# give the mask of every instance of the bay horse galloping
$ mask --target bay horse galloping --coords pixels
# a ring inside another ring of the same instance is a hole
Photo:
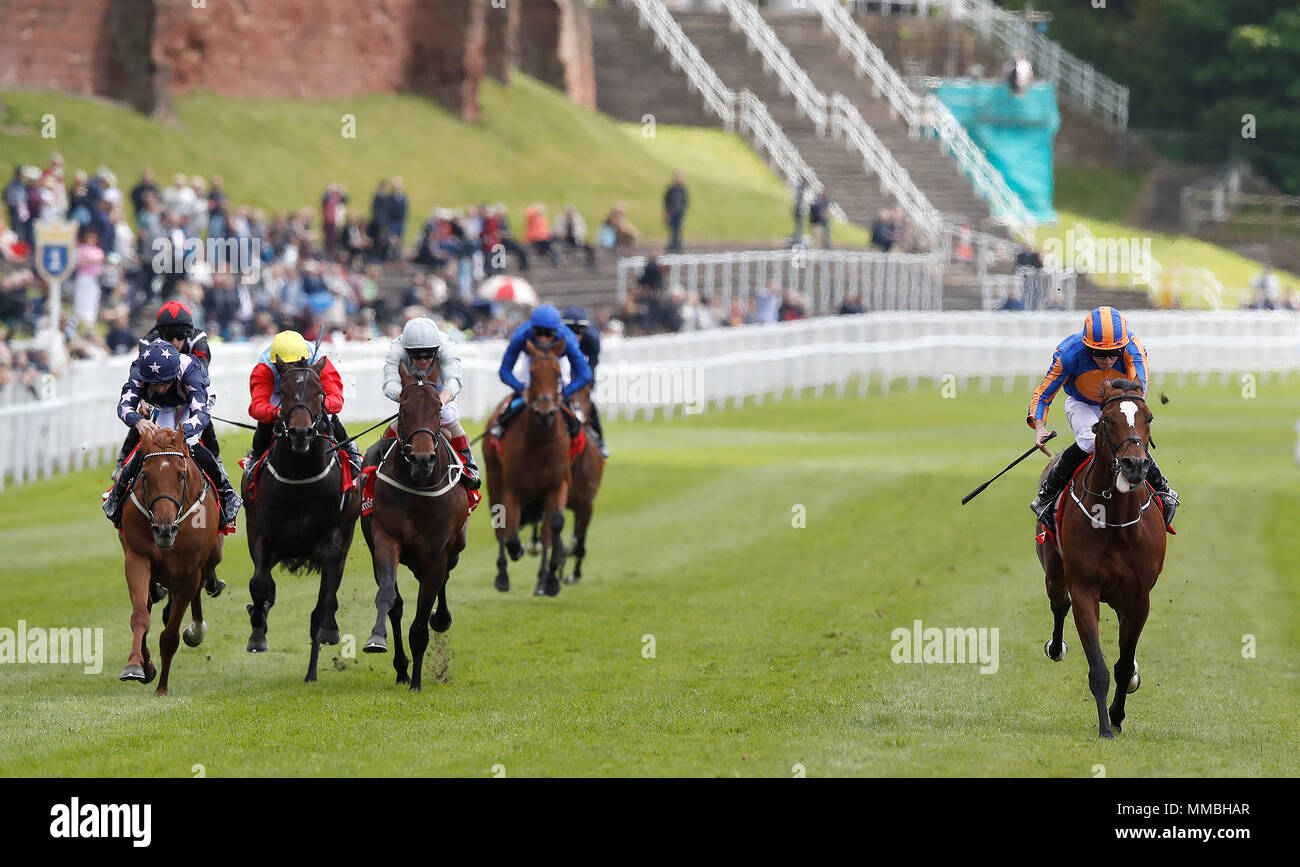
[[[345,469],[331,438],[331,425],[323,406],[323,387],[319,375],[326,362],[323,358],[312,364],[278,361],[280,409],[273,442],[267,454],[248,466],[243,479],[243,494],[247,516],[248,544],[255,571],[248,585],[252,601],[248,607],[252,629],[246,651],[255,653],[267,651],[267,615],[275,600],[276,587],[270,571],[280,563],[296,574],[304,569],[320,573],[318,599],[309,619],[310,657],[305,682],[315,682],[320,644],[338,644],[337,595],[360,507],[360,495],[344,481]]]
[[[1056,542],[1040,531],[1037,549],[1055,622],[1051,638],[1043,648],[1048,658],[1060,662],[1068,650],[1062,636],[1064,617],[1073,605],[1075,623],[1089,666],[1089,685],[1097,705],[1100,737],[1111,738],[1124,721],[1126,696],[1141,685],[1134,653],[1150,609],[1149,595],[1163,567],[1166,550],[1166,527],[1160,503],[1146,481],[1150,462],[1150,422],[1154,419],[1143,397],[1140,383],[1120,378],[1101,385],[1101,417],[1095,428],[1097,446],[1091,460],[1075,474],[1062,495]],[[1116,695],[1107,715],[1106,702],[1110,681],[1099,638],[1100,603],[1110,605],[1119,618],[1119,657],[1114,668]]]
[[[158,643],[164,660],[156,694],[167,695],[171,662],[179,642],[180,625],[187,607],[192,611],[192,622],[183,635],[188,646],[197,647],[207,631],[202,615],[199,588],[204,579],[212,577],[222,556],[219,542],[220,512],[217,495],[191,454],[182,431],[162,428],[140,437],[141,469],[131,485],[129,501],[123,509],[119,536],[125,555],[125,573],[132,605],[131,626],[133,634],[132,650],[119,679],[150,683],[158,673],[145,643],[153,606],[151,588],[155,581],[167,589],[169,602],[164,611],[165,626]]]
[[[494,587],[503,593],[509,590],[506,554],[516,561],[525,553],[518,534],[526,505],[541,503],[542,549],[535,595],[558,596],[566,553],[562,537],[567,499],[572,481],[569,430],[563,418],[561,357],[566,353],[564,338],[536,344],[530,339],[524,347],[530,358],[530,383],[524,394],[525,409],[517,420],[504,431],[500,439],[492,437],[484,442],[484,470],[499,549]],[[499,505],[504,508],[504,521],[497,518]],[[500,407],[487,427],[492,427]]]
[[[372,634],[362,650],[372,653],[387,652],[386,616],[391,622],[396,646],[394,662],[397,684],[409,682],[411,691],[421,690],[422,661],[429,641],[429,627],[440,634],[450,628],[451,622],[445,587],[466,545],[470,496],[459,480],[463,467],[445,436],[440,433],[441,400],[436,386],[438,375],[416,378],[403,366],[399,368],[401,388],[395,439],[384,438],[367,452],[365,489],[373,484],[373,501],[367,502],[361,520],[363,535],[370,549],[378,591],[376,597],[377,618]],[[408,675],[408,660],[402,646],[401,625],[403,602],[397,584],[397,564],[407,565],[419,583],[418,600],[409,635],[414,670]]]

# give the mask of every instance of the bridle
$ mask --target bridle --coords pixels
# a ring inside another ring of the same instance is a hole
[[[418,428],[405,437],[401,437],[401,419],[399,413],[398,426],[400,449],[403,458],[409,465],[413,455],[413,438],[420,433],[428,433],[434,441],[435,449],[438,445],[438,436],[437,432],[426,427]],[[436,398],[437,394],[436,383],[429,382],[422,376],[418,376],[415,380],[402,387],[399,392],[399,396],[409,388],[416,387],[425,387],[432,388]]]
[[[154,505],[161,500],[168,500],[176,504],[177,516],[173,523],[178,525],[201,504],[207,487],[207,478],[203,478],[204,486],[198,497],[194,499],[187,510],[184,505],[188,490],[189,467],[185,462],[190,459],[186,453],[178,451],[159,451],[142,455],[142,462],[154,457],[173,456],[181,458],[183,470],[180,499],[164,493],[155,496],[143,505],[136,496],[136,486],[148,475],[143,467],[132,483],[130,491],[130,499],[149,521],[152,529],[156,530],[160,529],[153,513]]]
[[[536,345],[541,353],[533,356],[530,363],[530,398],[529,409],[541,419],[549,421],[563,402],[562,380],[560,374],[559,359],[549,353],[554,344],[554,339],[542,345]],[[547,412],[538,407],[537,401],[539,396],[531,390],[531,386],[535,379],[532,373],[532,367],[542,360],[548,360],[556,365],[557,374],[556,379],[556,389],[554,395],[556,409]]]
[[[1129,392],[1109,396],[1101,403],[1101,413],[1097,438],[1103,441],[1110,452],[1110,481],[1107,487],[1099,492],[1088,488],[1086,474],[1081,483],[1084,494],[1108,500],[1114,496],[1120,469],[1120,452],[1130,443],[1134,443],[1141,448],[1143,456],[1142,469],[1142,477],[1144,481],[1153,462],[1146,442],[1136,435],[1124,438],[1117,444],[1111,442],[1104,434],[1109,420],[1105,413],[1106,407],[1114,401],[1131,400],[1141,405],[1142,409],[1150,412],[1143,397]],[[1152,503],[1154,496],[1148,489],[1146,500],[1139,509],[1137,517],[1131,521],[1120,523],[1110,523],[1098,520],[1095,515],[1090,514],[1071,484],[1070,489],[1071,496],[1095,527],[1117,528],[1130,526],[1139,522],[1143,513]],[[1099,460],[1095,452],[1094,460]]]
[[[442,496],[458,485],[463,471],[461,464],[454,456],[450,456],[448,467],[444,474],[446,481],[436,488],[417,488],[403,483],[383,472],[383,467],[394,448],[390,445],[375,471],[376,478],[397,489],[409,494],[434,498]],[[427,433],[434,439],[435,453],[443,447],[443,439],[437,432],[426,427],[418,428],[405,436],[401,436],[401,417],[399,409],[398,426],[399,439],[394,442],[402,458],[406,462],[409,471],[413,456],[413,438],[420,433]],[[424,376],[418,376],[415,380],[406,384],[399,392],[399,396],[410,388],[432,388],[435,397],[440,403],[436,383],[426,381]]]
[[[323,393],[323,386],[317,373],[314,368],[307,366],[286,371],[285,376],[292,372],[299,371],[309,373],[321,388],[322,398],[320,411],[313,414],[310,406],[305,403],[305,393],[308,377],[304,376],[299,383],[299,390],[295,398],[296,402],[286,410],[282,402],[280,415],[275,424],[273,431],[275,436],[279,437],[287,434],[289,429],[288,422],[296,411],[301,408],[307,411],[312,422],[311,426],[312,438],[329,435],[320,429],[325,416]]]

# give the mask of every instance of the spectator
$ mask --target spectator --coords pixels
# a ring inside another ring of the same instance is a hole
[[[1273,271],[1272,264],[1266,264],[1264,270],[1252,281],[1251,285],[1255,292],[1254,300],[1248,305],[1248,309],[1267,310],[1277,309],[1277,302],[1280,290],[1280,283]]]
[[[1023,311],[1026,309],[1024,304],[1020,297],[1020,291],[1017,284],[1013,283],[1009,286],[1007,296],[1003,303],[998,309],[1001,311]]]
[[[592,271],[596,270],[595,251],[593,247],[586,242],[586,223],[571,204],[565,211],[562,224],[562,235],[565,251],[575,251],[580,249],[585,253],[587,270]]]
[[[563,260],[557,249],[547,221],[545,215],[545,206],[537,202],[525,211],[525,239],[531,249],[536,252],[546,254],[551,260],[553,265],[561,265]]]
[[[653,297],[663,290],[663,278],[661,268],[658,261],[658,257],[662,251],[657,249],[648,257],[638,280],[638,287]]]
[[[808,187],[806,179],[800,178],[795,187],[793,208],[794,230],[792,238],[794,243],[802,243],[803,237],[803,223],[807,210],[807,201]]]
[[[838,315],[856,315],[866,312],[861,300],[860,295],[856,292],[849,292],[845,297],[837,311]]]
[[[602,225],[602,234],[601,245],[607,249],[615,249],[619,247],[632,247],[638,242],[639,232],[628,220],[626,216],[626,207],[623,201],[618,201],[606,217]],[[605,234],[606,225],[610,230],[609,234]]]
[[[4,201],[7,209],[9,225],[21,240],[27,241],[28,224],[30,220],[30,213],[28,209],[26,185],[23,180],[23,165],[16,165],[12,179],[4,189]]]
[[[159,190],[154,181],[154,176],[151,169],[147,168],[142,172],[140,181],[131,189],[130,196],[133,207],[133,215],[138,220],[140,213],[144,206],[146,194],[151,194],[156,198],[161,195]]]
[[[809,207],[809,221],[810,227],[821,227],[822,233],[822,249],[831,249],[830,213],[831,205],[827,190],[823,189],[815,198]]]
[[[895,228],[890,210],[883,208],[878,211],[877,216],[871,227],[871,245],[882,252],[890,252],[895,242]]]
[[[711,308],[702,303],[698,292],[692,290],[686,294],[685,303],[681,308],[682,322],[682,330],[687,332],[694,331],[706,330],[718,327],[718,323]]]
[[[778,321],[792,321],[804,318],[806,311],[806,301],[801,293],[791,291],[787,289],[783,294],[777,317]]]
[[[229,215],[228,198],[224,191],[224,178],[220,175],[214,175],[207,196],[206,204],[209,236],[222,237],[227,237],[229,233],[228,226]]]
[[[95,230],[90,227],[83,227],[79,234],[77,253],[76,275],[74,279],[74,310],[79,321],[93,326],[97,320],[101,297],[100,280],[104,270],[105,254],[100,244],[100,240]],[[101,206],[108,207],[108,202],[100,202]]]
[[[759,291],[753,315],[753,323],[758,324],[770,324],[778,321],[782,295],[775,280],[769,280],[763,289]]]
[[[348,224],[346,204],[348,200],[341,185],[334,183],[328,184],[321,200],[322,232],[326,249],[332,253],[341,245],[345,229]]]
[[[132,351],[136,345],[136,339],[130,326],[128,309],[122,308],[114,314],[106,340],[108,348],[112,355],[122,355]]]
[[[390,260],[389,243],[390,217],[389,212],[389,187],[387,179],[380,181],[372,198],[371,219],[369,227],[371,242],[372,261],[386,261]]]
[[[391,259],[395,261],[401,259],[408,209],[408,202],[403,186],[403,181],[400,176],[396,176],[391,180],[386,212],[387,218],[387,231],[390,239],[391,251]]]
[[[685,217],[689,202],[688,194],[683,182],[681,172],[674,174],[672,182],[666,190],[664,196],[665,222],[669,229],[670,237],[668,252],[673,253],[679,252],[682,248],[681,233],[682,224]]]

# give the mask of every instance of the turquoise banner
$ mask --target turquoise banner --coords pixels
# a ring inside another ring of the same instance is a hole
[[[934,93],[965,128],[975,144],[982,149],[991,165],[1001,173],[1010,188],[1019,195],[1026,207],[1035,218],[1044,222],[1056,221],[1057,217],[1053,207],[1053,157],[1054,139],[1060,124],[1055,85],[1050,83],[1034,83],[1022,95],[1013,95],[1006,83],[955,81],[942,84]]]

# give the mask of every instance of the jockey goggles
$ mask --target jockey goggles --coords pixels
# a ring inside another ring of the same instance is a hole
[[[557,335],[555,329],[544,327],[533,327],[533,333],[535,337],[546,338],[553,338]]]
[[[1121,355],[1122,349],[1097,349],[1089,348],[1088,351],[1094,358],[1117,358]]]
[[[414,360],[428,360],[435,359],[439,351],[435,348],[417,348],[408,350],[409,356]]]
[[[159,338],[166,341],[185,340],[191,335],[191,328],[188,326],[169,326],[159,329]]]

